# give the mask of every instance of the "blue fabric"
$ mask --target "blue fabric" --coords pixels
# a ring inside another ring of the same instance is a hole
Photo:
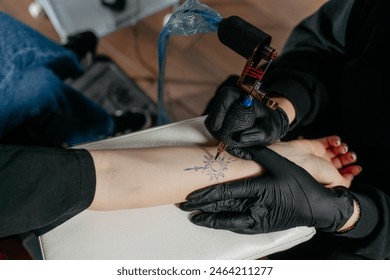
[[[52,41],[33,29],[0,11],[0,139],[9,132],[17,130],[21,125],[27,124],[44,136],[50,138],[51,142],[60,144],[64,143],[71,145],[98,140],[111,135],[114,128],[114,121],[108,113],[92,101],[65,83],[62,79],[66,77],[79,75],[83,72],[75,53]]]

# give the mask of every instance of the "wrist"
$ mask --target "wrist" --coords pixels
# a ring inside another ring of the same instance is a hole
[[[358,203],[355,198],[353,201],[353,208],[354,206],[353,212],[351,216],[345,224],[338,230],[336,231],[339,233],[343,233],[353,229],[360,218],[361,214],[361,211],[359,203]]]

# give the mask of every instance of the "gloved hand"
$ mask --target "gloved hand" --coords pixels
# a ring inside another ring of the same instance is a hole
[[[266,173],[260,176],[244,180],[219,185],[196,191],[189,195],[187,202],[180,204],[181,209],[187,211],[201,210],[202,212],[191,217],[191,221],[198,225],[212,228],[229,230],[239,233],[252,234],[278,231],[300,226],[314,227],[322,231],[334,232],[340,229],[353,214],[353,197],[346,187],[338,187],[330,189],[321,185],[308,173],[302,168],[271,150],[264,147],[254,147],[246,150],[251,155],[252,159],[267,169]]]
[[[263,103],[257,100],[254,100],[254,112],[256,119],[254,126],[252,128],[240,130],[239,136],[238,134],[232,135],[236,147],[247,147],[257,145],[265,146],[273,143],[286,135],[289,127],[289,122],[286,113],[280,108],[273,110],[269,108]],[[223,124],[229,110],[235,103],[240,101],[246,93],[240,88],[232,86],[226,86],[221,88],[214,103],[213,107],[205,120],[205,125],[212,136],[219,140],[224,140],[221,131],[224,129]]]

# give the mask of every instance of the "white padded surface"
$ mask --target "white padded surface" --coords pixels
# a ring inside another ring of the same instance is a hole
[[[243,235],[221,230],[216,230],[195,226],[188,219],[189,213],[181,211],[173,204],[148,208],[103,212],[87,210],[83,212],[46,234],[40,237],[41,248],[45,259],[162,259],[170,260],[175,259],[256,259],[280,251],[285,250],[309,239],[316,233],[314,228],[301,227],[275,233],[252,235]],[[80,146],[89,149],[117,148],[155,146],[208,144],[215,143],[203,125],[204,118],[200,117],[123,136]]]

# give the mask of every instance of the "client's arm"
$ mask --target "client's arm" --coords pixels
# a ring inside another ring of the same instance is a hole
[[[216,147],[157,147],[155,148],[146,148],[90,151],[95,162],[97,183],[95,198],[90,208],[100,210],[147,207],[155,205],[176,203],[184,201],[187,195],[197,189],[218,183],[254,176],[260,174],[262,170],[254,161],[241,160],[226,153],[214,161]]]
[[[215,161],[216,147],[157,147],[153,148],[123,149],[117,150],[96,150],[90,151],[95,163],[97,184],[95,197],[90,209],[97,210],[108,210],[145,207],[164,204],[170,204],[184,201],[188,194],[197,189],[219,183],[255,176],[265,171],[256,162],[236,158],[226,152]],[[343,151],[339,142],[329,137],[321,140],[306,140],[292,141],[291,145],[287,143],[277,143],[270,147],[309,171],[318,180],[328,185],[336,184],[348,186],[352,178],[350,174],[354,175],[358,173],[348,171],[349,176],[344,176],[337,169],[354,162],[356,159],[348,159],[348,154]],[[336,160],[343,163],[336,168],[332,162]]]

